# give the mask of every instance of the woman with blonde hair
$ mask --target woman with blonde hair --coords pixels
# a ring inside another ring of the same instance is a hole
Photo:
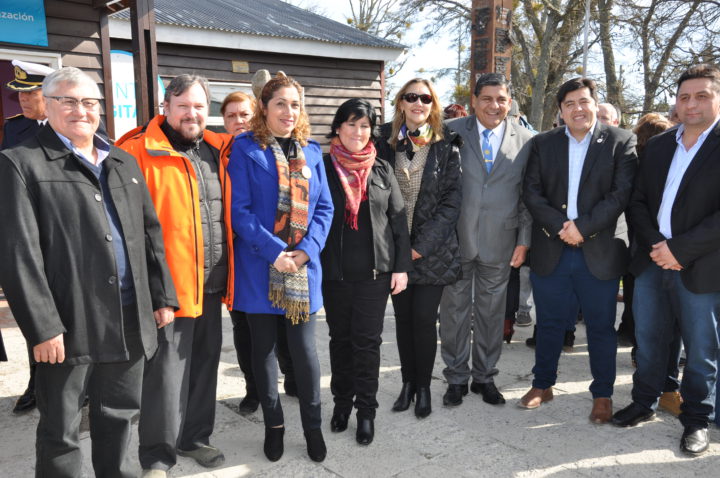
[[[461,202],[460,137],[443,125],[443,113],[438,96],[429,80],[417,78],[407,82],[396,95],[393,121],[382,126],[377,144],[378,156],[387,159],[392,165],[406,207],[408,227],[410,233],[413,270],[409,272],[409,284],[406,290],[392,297],[396,320],[396,335],[401,364],[403,387],[393,406],[393,411],[405,411],[415,399],[415,415],[419,418],[427,417],[431,412],[430,383],[437,347],[437,312],[444,286],[455,282],[460,274],[459,248],[456,228]]]
[[[270,461],[278,461],[283,454],[284,417],[277,390],[277,367],[275,355],[278,316],[284,318],[288,344],[294,368],[302,422],[309,456],[313,461],[324,461],[326,449],[321,430],[320,371],[315,342],[315,314],[322,306],[320,256],[332,221],[333,209],[319,144],[309,139],[310,127],[302,99],[303,89],[296,81],[282,74],[271,79],[262,89],[256,114],[252,118],[250,131],[237,137],[233,146],[228,169],[232,184],[232,225],[236,236],[234,310],[245,311],[250,328],[252,344],[252,365],[265,423],[264,453]]]

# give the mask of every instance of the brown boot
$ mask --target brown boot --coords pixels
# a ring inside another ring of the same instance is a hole
[[[672,392],[663,392],[659,400],[658,407],[672,414],[676,417],[680,415],[681,411],[680,407],[683,402],[681,395],[677,390]]]
[[[604,424],[609,422],[612,418],[613,413],[612,410],[612,400],[609,398],[595,398],[593,401],[593,406],[589,418],[592,423],[599,424]]]
[[[519,400],[518,405],[519,407],[529,409],[534,409],[539,407],[542,403],[551,401],[553,398],[553,391],[551,386],[546,389],[542,389],[533,387]]]

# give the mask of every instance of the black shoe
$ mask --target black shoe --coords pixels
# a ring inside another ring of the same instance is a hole
[[[415,407],[415,414],[417,418],[425,418],[430,415],[432,411],[431,404],[431,398],[430,391],[429,387],[417,387],[417,397]]]
[[[572,352],[573,350],[574,345],[575,337],[574,331],[570,330],[569,330],[565,332],[563,347],[563,351],[567,353]]]
[[[399,395],[397,399],[393,405],[392,410],[397,412],[406,410],[409,408],[410,404],[414,400],[416,392],[416,388],[413,382],[404,382]]]
[[[265,430],[264,452],[266,457],[273,462],[278,461],[282,456],[284,452],[284,445],[283,440],[285,427],[276,428],[266,427]]]
[[[36,408],[36,401],[35,392],[34,388],[27,388],[22,395],[18,398],[12,411],[16,414],[22,414],[30,411]]]
[[[629,333],[624,331],[618,330],[617,335],[617,340],[618,346],[627,347],[631,347],[634,345],[633,342],[634,337]]]
[[[364,417],[362,418],[358,416],[357,419],[357,423],[356,440],[358,444],[364,445],[368,445],[373,442],[374,436],[374,421],[372,418]]]
[[[463,400],[462,397],[468,394],[468,384],[449,384],[446,392],[443,397],[443,406],[457,406],[461,404]]]
[[[707,451],[709,445],[708,428],[699,428],[690,426],[686,426],[683,433],[680,444],[680,448],[682,452],[695,456],[697,456]]]
[[[297,389],[297,385],[293,378],[292,380],[286,376],[285,375],[284,386],[284,390],[286,395],[292,397],[296,397],[298,396]]]
[[[242,415],[248,415],[253,413],[257,410],[259,406],[259,402],[258,398],[250,395],[251,394],[246,394],[246,396],[240,401],[239,406],[239,413]]]
[[[321,429],[313,429],[304,433],[306,440],[308,456],[315,462],[322,462],[326,457],[327,451]]]
[[[648,420],[654,416],[655,412],[640,405],[634,402],[614,414],[612,420],[613,424],[620,427],[631,427]]]
[[[533,333],[532,337],[528,338],[525,342],[528,347],[533,348],[536,346],[536,340],[537,326],[533,326]]]
[[[476,394],[481,394],[484,402],[494,405],[505,404],[506,402],[503,396],[496,387],[493,382],[483,383],[473,381],[470,387],[471,391]]]
[[[348,413],[340,413],[334,412],[330,423],[332,432],[341,432],[346,430],[348,425],[349,415]]]

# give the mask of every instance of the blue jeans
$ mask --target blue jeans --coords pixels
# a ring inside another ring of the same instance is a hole
[[[683,400],[680,419],[684,426],[707,427],[708,421],[712,419],[715,403],[717,372],[717,360],[719,344],[717,324],[720,313],[720,293],[695,294],[686,289],[681,279],[680,272],[662,269],[653,263],[636,278],[633,302],[638,348],[636,360],[638,367],[633,377],[632,401],[650,409],[655,409],[667,375],[667,368],[658,364],[667,364],[670,343],[673,338],[675,327],[679,324],[681,336],[686,350],[687,360],[680,389]]]
[[[554,385],[557,379],[558,362],[562,349],[564,336],[568,323],[574,320],[578,312],[578,303],[581,308],[586,325],[591,372],[593,377],[590,388],[593,398],[612,397],[616,372],[616,356],[617,346],[615,328],[616,298],[619,287],[619,279],[603,280],[596,278],[589,270],[585,261],[582,249],[567,246],[564,250],[554,271],[550,275],[542,276],[530,272],[537,317],[537,330],[533,387],[545,389]]]

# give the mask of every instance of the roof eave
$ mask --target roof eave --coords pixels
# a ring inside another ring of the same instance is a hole
[[[359,60],[367,60],[388,62],[394,60],[402,54],[404,48],[378,47],[352,44],[334,43],[315,40],[256,35],[218,30],[187,27],[178,25],[156,24],[155,34],[157,43],[183,44],[196,46],[202,45],[214,48],[224,48],[287,54],[296,55],[304,55]],[[130,21],[114,18],[109,18],[110,38],[131,39]]]

